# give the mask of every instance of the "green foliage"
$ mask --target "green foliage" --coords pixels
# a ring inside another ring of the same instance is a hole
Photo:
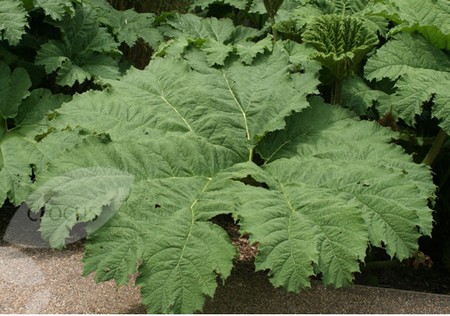
[[[280,8],[284,0],[264,0],[263,2],[267,13],[270,15],[268,16],[274,17]]]
[[[57,84],[62,85],[73,86],[76,82],[81,83],[92,78],[94,76],[109,78],[116,78],[119,74],[117,63],[113,58],[114,54],[119,54],[118,45],[104,27],[100,27],[97,22],[97,15],[94,10],[90,10],[85,7],[78,5],[75,10],[75,14],[73,18],[68,16],[60,22],[55,21],[54,24],[61,30],[62,38],[57,40],[52,40],[42,45],[37,54],[36,59],[36,64],[44,66],[47,74],[57,71]]]
[[[11,73],[9,68],[7,65],[0,61],[0,114],[3,119],[13,118],[17,115],[19,107],[24,99],[29,95],[29,89],[31,86],[31,82],[25,69],[21,68],[17,68]]]
[[[75,14],[73,4],[75,2],[79,2],[81,1],[67,0],[62,1],[58,0],[34,0],[33,3],[34,7],[37,7],[43,9],[46,15],[50,16],[52,20],[59,21],[63,20],[66,15],[72,16]]]
[[[3,40],[0,44],[0,132],[1,136],[0,147],[1,154],[0,169],[0,198],[3,202],[7,197],[13,204],[19,204],[24,201],[30,193],[31,187],[38,173],[47,167],[47,163],[64,151],[76,145],[87,137],[86,133],[75,126],[58,134],[50,135],[52,130],[47,123],[47,113],[58,108],[62,103],[71,99],[70,95],[64,95],[47,89],[51,85],[51,81],[44,73],[57,74],[56,84],[72,86],[97,76],[108,77],[117,77],[119,73],[118,57],[121,53],[118,49],[119,41],[131,41],[130,29],[124,30],[125,36],[117,28],[111,33],[100,21],[97,11],[100,7],[109,9],[102,12],[102,18],[121,16],[105,2],[96,1],[96,9],[79,1],[31,1],[22,6],[22,2],[5,0],[0,2],[1,30]],[[143,27],[142,21],[134,21],[133,11],[126,11],[126,18],[131,16],[129,25],[132,31],[135,23]],[[45,35],[37,28],[30,31],[29,27],[39,25],[49,32]],[[37,48],[41,45],[36,55],[28,53],[32,49]],[[149,20],[149,15],[142,15],[143,20]],[[47,16],[42,22],[41,14]],[[112,35],[117,36],[117,41]]]
[[[387,18],[394,22],[396,26],[390,30],[389,34],[395,34],[399,32],[417,32],[421,34],[431,43],[441,49],[446,49],[450,50],[450,3],[445,0],[394,0],[384,0],[374,7],[374,12]]]
[[[121,11],[116,10],[113,8],[105,0],[101,1],[98,0],[93,4],[98,15],[97,21],[109,27],[119,43],[125,43],[131,47],[140,39],[154,48],[163,40],[163,38],[159,31],[154,27],[155,15],[151,13],[138,13],[132,9]]]
[[[307,25],[314,22],[316,18],[325,15],[335,14],[341,16],[345,15],[359,18],[370,33],[378,33],[384,36],[387,31],[387,20],[383,17],[374,13],[374,1],[368,0],[349,1],[345,0],[334,1],[330,0],[307,0],[297,4],[297,7],[292,7],[285,19],[276,24],[276,28],[283,33],[291,34],[302,33]]]
[[[395,93],[384,97],[379,100],[379,111],[383,114],[391,111],[397,117],[402,118],[408,125],[413,125],[416,120],[416,116],[422,112],[422,104],[432,99],[434,104],[432,114],[440,120],[439,125],[450,135],[450,105],[449,101],[450,97],[448,86],[450,82],[450,60],[447,54],[428,43],[422,36],[404,33],[396,36],[377,51],[377,53],[369,59],[365,69],[365,78],[380,80],[386,77],[392,80],[396,80]]]
[[[199,48],[206,52],[207,61],[210,66],[217,65],[224,65],[228,56],[235,52],[239,55],[244,63],[251,64],[252,60],[258,55],[272,48],[272,44],[269,37],[268,37],[256,43],[249,41],[261,34],[258,30],[242,26],[234,27],[232,21],[228,19],[203,18],[190,14],[184,14],[169,17],[166,27],[162,28],[165,35],[172,39],[159,47],[156,53],[159,56],[165,56],[180,57],[191,45]]]
[[[303,34],[304,41],[315,46],[318,52],[313,54],[313,58],[321,62],[324,66],[328,68],[335,77],[341,79],[352,73],[359,63],[365,56],[368,51],[378,43],[378,38],[365,27],[363,21],[355,17],[338,15],[325,15],[317,18],[314,21]]]
[[[97,281],[114,279],[120,284],[126,283],[131,273],[139,272],[138,284],[149,312],[169,312],[188,313],[202,308],[205,296],[212,296],[217,285],[216,276],[224,279],[229,275],[235,253],[224,232],[208,221],[217,214],[230,213],[241,220],[243,231],[249,232],[253,241],[262,242],[257,261],[257,269],[271,269],[272,284],[296,291],[309,285],[308,277],[322,272],[325,284],[348,285],[363,258],[368,244],[385,247],[390,255],[403,259],[417,250],[418,227],[426,234],[430,233],[432,219],[426,200],[433,196],[434,186],[428,169],[415,163],[400,149],[389,144],[393,133],[372,123],[358,121],[348,112],[313,99],[309,110],[306,96],[316,91],[316,73],[291,73],[289,50],[277,43],[272,52],[260,55],[248,66],[235,59],[216,69],[208,66],[207,52],[193,48],[185,53],[184,60],[154,59],[145,71],[132,70],[119,81],[108,81],[108,91],[85,93],[59,108],[55,117],[49,123],[53,131],[48,137],[59,134],[64,128],[77,126],[93,135],[108,135],[106,141],[98,137],[78,145],[50,163],[51,168],[40,176],[29,204],[46,208],[42,230],[54,246],[62,246],[71,226],[91,219],[106,207],[107,221],[100,218],[101,225],[92,222],[85,258],[85,275],[95,271]],[[269,189],[247,186],[237,180],[249,175],[267,185]],[[60,206],[68,206],[63,219],[51,221],[49,214],[60,211]],[[255,148],[266,161],[260,168],[251,161]],[[125,195],[129,188],[129,193],[122,203],[111,198]],[[105,187],[107,176],[115,184]],[[92,195],[92,199],[81,199],[76,196]],[[82,189],[82,182],[91,184]]]
[[[352,110],[360,116],[366,115],[371,107],[378,103],[382,98],[386,96],[386,93],[380,90],[371,89],[364,80],[359,77],[355,75],[345,79],[343,83],[343,97],[342,95],[343,104],[342,105]]]
[[[257,257],[257,269],[272,269],[274,285],[282,285],[293,291],[309,283],[308,276],[312,274],[311,264],[323,274],[324,282],[340,286],[348,284],[351,280],[351,272],[359,271],[357,260],[363,260],[368,242],[379,247],[384,242],[388,253],[401,259],[410,255],[411,248],[418,235],[413,225],[417,225],[429,232],[431,228],[431,218],[423,199],[433,193],[433,186],[420,181],[429,175],[427,169],[415,164],[409,159],[397,159],[404,156],[401,150],[388,144],[392,133],[370,122],[359,122],[348,112],[324,104],[315,98],[312,102],[312,108],[290,118],[286,129],[272,134],[257,147],[267,164],[263,169],[268,173],[255,178],[267,184],[270,191],[261,191],[245,201],[241,221],[243,229],[254,233],[254,239],[261,242],[260,253]],[[268,209],[259,220],[253,217],[256,209]],[[404,194],[417,196],[418,200],[403,200]],[[404,222],[412,224],[407,230]],[[306,262],[310,268],[305,270]]]
[[[0,32],[2,40],[6,40],[12,45],[17,44],[25,33],[25,28],[27,25],[27,13],[23,6],[22,1],[8,0],[2,0],[0,3],[0,21],[2,21],[0,25]]]
[[[158,18],[130,10],[118,12],[104,1],[35,1],[23,7],[8,0],[0,1],[0,17],[4,16],[0,46],[0,198],[18,205],[24,201],[35,211],[45,208],[40,231],[53,247],[64,247],[75,225],[85,225],[88,238],[85,247],[84,276],[94,272],[96,281],[115,280],[119,285],[127,284],[129,277],[138,272],[137,285],[141,287],[142,300],[150,313],[191,313],[201,309],[206,297],[214,295],[218,280],[224,281],[229,276],[237,253],[225,231],[210,220],[220,214],[232,214],[251,241],[260,243],[255,268],[268,271],[272,283],[294,292],[310,286],[309,277],[321,274],[324,283],[338,287],[350,284],[370,246],[382,248],[391,256],[403,260],[418,250],[418,237],[432,234],[431,208],[436,189],[429,166],[414,163],[411,156],[391,141],[400,135],[376,122],[361,121],[355,113],[324,101],[318,95],[320,60],[339,81],[355,71],[378,41],[373,29],[385,34],[384,18],[373,1],[288,1],[271,3],[272,18],[288,22],[291,11],[317,12],[306,23],[295,21],[306,44],[279,40],[262,30],[233,25],[232,19],[203,18],[192,14],[168,14]],[[344,86],[345,104],[362,116],[374,103],[381,114],[389,109],[411,125],[423,102],[433,101],[433,115],[439,119],[442,128],[448,132],[449,96],[444,88],[448,82],[448,55],[417,34],[407,34],[402,31],[375,52],[365,66],[365,77],[347,77]],[[121,62],[120,44],[132,45],[141,40],[157,49],[149,65],[144,70],[128,69]],[[236,9],[265,13],[264,1],[223,1]],[[390,80],[396,92],[372,90],[373,81]],[[47,35],[26,30],[35,23],[51,31]],[[36,54],[20,55],[29,44],[39,48]],[[195,1],[193,5],[205,9],[214,1]],[[44,71],[40,78],[31,69]],[[242,180],[251,178],[253,186]],[[45,15],[38,23],[33,18]]]

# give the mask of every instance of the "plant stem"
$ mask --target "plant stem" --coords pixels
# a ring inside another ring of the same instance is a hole
[[[274,16],[270,16],[271,29],[272,31],[273,40],[275,43],[278,39],[278,32],[274,26],[275,26],[275,18]]]
[[[440,151],[444,144],[448,136],[447,135],[441,128],[433,143],[430,149],[425,157],[422,162],[423,163],[428,165],[432,165],[432,164],[440,152]]]
[[[9,131],[8,130],[8,122],[6,118],[2,118],[3,122],[3,124],[5,132]]]
[[[249,152],[249,161],[252,162],[253,160],[254,148],[252,147]]]
[[[331,104],[334,104],[341,105],[342,101],[342,93],[343,79],[339,79],[337,77],[333,84],[332,91],[331,100]]]

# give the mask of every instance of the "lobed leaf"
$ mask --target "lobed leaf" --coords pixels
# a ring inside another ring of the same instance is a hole
[[[352,110],[360,116],[367,115],[367,110],[374,105],[374,102],[379,100],[386,96],[386,93],[380,90],[374,90],[369,87],[362,79],[357,76],[352,76],[344,80],[343,87],[343,96],[342,98],[344,106]]]
[[[417,246],[416,242],[419,235],[416,226],[421,228],[422,232],[430,235],[432,220],[427,204],[428,198],[433,196],[434,188],[432,184],[429,171],[425,166],[416,164],[398,148],[389,144],[390,139],[394,136],[390,130],[369,122],[359,122],[353,119],[350,113],[329,107],[314,99],[311,110],[307,110],[289,120],[287,129],[271,135],[257,148],[267,162],[277,162],[279,158],[298,156],[298,158],[291,158],[294,163],[312,164],[310,168],[301,168],[308,183],[324,188],[332,189],[335,195],[356,203],[366,223],[370,242],[376,246],[384,245],[389,255],[396,256],[401,260],[411,254]]]
[[[55,110],[61,106],[65,102],[69,101],[71,97],[66,95],[60,94],[53,95],[50,90],[44,89],[34,89],[26,99],[22,103],[19,108],[17,115],[15,118],[16,125],[21,126],[21,127],[38,125],[45,117],[48,113]]]
[[[447,87],[450,82],[450,59],[440,50],[431,45],[420,35],[406,34],[399,34],[378,50],[376,54],[369,59],[365,67],[365,75],[369,80],[374,79],[380,80],[384,77],[394,80],[398,79],[395,85],[396,90],[394,94],[382,97],[379,101],[379,111],[384,114],[391,111],[396,116],[402,119],[409,125],[413,125],[417,114],[421,113],[423,103],[433,99],[434,103],[432,115],[440,119],[440,125],[446,132],[450,134],[450,122],[448,118],[449,107],[448,100],[449,93]]]
[[[97,12],[99,21],[103,24],[109,26],[112,30],[112,32],[120,43],[125,43],[131,47],[140,39],[142,39],[152,47],[156,48],[157,44],[164,39],[158,30],[154,26],[155,15],[152,13],[139,13],[132,9],[120,11],[113,8],[108,2],[103,0],[104,1],[96,1],[93,5]]]
[[[57,110],[61,117],[53,122],[52,126],[61,129],[67,126],[81,126],[89,130],[108,133],[114,141],[129,137],[131,131],[136,130],[142,136],[146,127],[168,132],[192,132],[218,146],[223,146],[242,158],[249,157],[249,150],[267,131],[279,129],[284,126],[284,117],[307,106],[306,95],[315,92],[318,82],[314,74],[290,74],[289,58],[281,48],[277,48],[273,54],[261,56],[259,61],[249,66],[244,65],[237,61],[231,63],[220,69],[209,68],[204,54],[198,52],[190,56],[189,63],[179,61],[154,59],[145,71],[132,70],[121,81],[109,81],[111,92],[93,92],[76,97],[72,103]],[[194,60],[195,56],[201,59]]]
[[[251,233],[251,241],[260,241],[259,252],[256,258],[256,270],[270,269],[269,275],[274,286],[284,286],[287,290],[297,292],[301,289],[309,286],[309,277],[314,274],[314,265],[323,275],[324,284],[332,283],[338,287],[348,285],[352,279],[352,272],[359,271],[359,260],[363,261],[368,241],[367,228],[356,203],[348,194],[325,184],[327,180],[331,181],[337,176],[328,165],[321,162],[315,163],[309,160],[292,158],[278,160],[265,166],[263,175],[253,174],[254,178],[268,185],[268,190],[258,189],[252,191],[250,196],[244,195],[245,202],[239,211],[241,230]]]
[[[27,17],[28,15],[26,10],[25,10],[21,1],[9,0],[2,0],[0,3],[0,32],[2,40],[7,40],[10,45],[15,45],[19,43],[22,38],[22,36],[26,33],[25,28],[28,24]]]
[[[62,153],[77,145],[89,136],[78,129],[72,130],[68,129],[57,134],[53,134],[45,129],[44,123],[42,129],[30,128],[25,127],[5,132],[0,141],[0,198],[3,202],[7,197],[11,203],[18,205],[25,201],[31,192],[33,184],[40,176],[40,172],[47,168],[47,164],[53,161]],[[45,133],[42,135],[35,135],[38,133]]]
[[[97,15],[94,10],[90,10],[78,5],[75,9],[75,13],[74,17],[67,16],[61,21],[54,23],[61,29],[63,36],[62,40],[52,40],[42,45],[37,53],[36,60],[36,64],[44,66],[47,74],[57,71],[57,84],[62,85],[72,86],[77,82],[81,83],[92,78],[92,76],[110,78],[114,78],[119,75],[117,63],[112,56],[119,54],[118,45],[112,36],[107,32],[106,28],[99,27],[97,20]]]
[[[149,311],[192,312],[202,307],[205,295],[212,296],[217,285],[216,277],[226,278],[231,271],[232,260],[236,253],[225,232],[207,220],[222,212],[234,212],[235,200],[233,187],[242,185],[220,175],[220,171],[235,163],[236,159],[219,147],[210,145],[203,139],[187,135],[182,136],[169,135],[165,137],[151,138],[146,143],[115,142],[103,143],[87,143],[59,158],[40,181],[38,188],[30,197],[35,208],[45,206],[46,211],[41,229],[55,245],[63,245],[68,229],[99,214],[100,210],[112,204],[103,216],[88,225],[89,241],[86,249],[84,274],[96,271],[96,281],[114,279],[120,284],[126,283],[130,274],[135,273],[139,265],[140,276],[137,281],[142,287],[142,297]],[[62,209],[67,210],[58,217],[54,214]]]
[[[101,80],[106,91],[93,91],[78,95],[48,116],[49,132],[40,136],[41,144],[49,145],[74,131],[84,135],[70,140],[67,150],[50,161],[45,172],[39,172],[34,197],[38,207],[44,206],[49,215],[71,200],[77,208],[70,209],[68,220],[59,218],[53,223],[44,221],[42,229],[59,245],[63,245],[68,231],[80,223],[100,215],[87,225],[88,239],[84,261],[84,275],[94,272],[96,281],[115,279],[118,284],[126,284],[131,274],[137,273],[143,301],[149,312],[190,313],[202,308],[205,297],[213,295],[219,278],[223,280],[229,275],[236,252],[225,233],[209,221],[216,215],[230,213],[241,220],[241,230],[250,233],[251,240],[260,243],[256,264],[259,270],[268,269],[273,283],[295,291],[308,286],[311,274],[322,273],[325,284],[348,285],[364,258],[368,244],[386,248],[390,255],[403,259],[416,251],[419,233],[430,234],[432,219],[427,203],[435,191],[429,169],[413,163],[412,159],[389,141],[397,134],[371,122],[357,121],[352,113],[313,98],[309,104],[305,97],[316,92],[318,67],[313,62],[305,63],[306,48],[301,44],[275,43],[272,52],[259,53],[247,66],[236,55],[226,59],[223,66],[209,67],[207,53],[195,47],[186,48],[179,59],[155,57],[144,71],[130,70],[121,80]],[[79,187],[78,175],[92,184],[91,192]],[[265,162],[261,167],[251,162],[255,149]],[[254,187],[241,182],[249,176],[262,186]],[[115,185],[106,186],[109,175]]]
[[[175,15],[167,20],[167,26],[163,28],[163,33],[168,36],[174,39],[161,45],[158,49],[157,56],[166,56],[181,57],[192,44],[197,47],[206,52],[209,66],[220,65],[224,65],[226,59],[235,51],[241,56],[244,63],[250,64],[258,53],[263,53],[268,48],[273,47],[267,40],[263,40],[256,44],[248,40],[261,34],[259,31],[251,28],[242,26],[234,27],[231,19],[202,18],[191,14],[186,14],[182,15]]]
[[[31,81],[25,69],[18,67],[11,72],[8,66],[0,60],[0,114],[4,119],[9,118],[14,118],[18,112],[23,99],[24,99],[30,94],[29,89],[31,86]]]
[[[74,12],[73,0],[33,0],[34,7],[38,7],[43,9],[46,15],[50,16],[54,21],[60,21],[67,15],[73,16]]]
[[[387,18],[397,24],[389,33],[394,34],[401,32],[417,32],[421,34],[431,43],[441,49],[450,49],[450,3],[445,0],[402,0],[398,1],[386,0],[374,7],[374,12]]]
[[[34,143],[15,133],[10,133],[7,135],[2,136],[0,143],[0,199],[2,203],[8,198],[12,203],[19,204],[24,201],[30,191],[32,170],[31,163],[42,160],[42,155],[36,147]]]
[[[47,182],[31,193],[26,202],[34,210],[38,210],[45,207],[46,211],[45,215],[42,220],[42,225],[40,230],[44,238],[49,241],[51,246],[55,248],[61,248],[65,246],[65,241],[70,235],[70,230],[76,223],[80,223],[92,221],[103,211],[103,208],[113,205],[119,205],[124,199],[128,197],[129,189],[134,180],[133,176],[126,172],[110,168],[92,167],[94,168],[81,168],[52,178]],[[75,192],[68,196],[67,192]]]

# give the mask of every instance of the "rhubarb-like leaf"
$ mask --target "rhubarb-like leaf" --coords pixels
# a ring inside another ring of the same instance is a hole
[[[129,189],[133,182],[134,176],[126,172],[110,168],[95,167],[91,168],[83,168],[77,169],[59,176],[54,177],[34,191],[28,198],[26,202],[33,210],[38,210],[45,206],[46,210],[45,216],[42,220],[41,232],[43,237],[50,242],[50,245],[55,248],[60,248],[65,246],[65,239],[70,236],[70,230],[76,223],[80,223],[92,221],[102,212],[103,208],[107,207],[120,205],[123,200],[128,197]],[[76,194],[68,195],[64,193],[73,191],[78,193]]]
[[[450,49],[450,3],[445,0],[385,0],[377,4],[374,8],[374,12],[387,18],[394,22],[396,26],[390,30],[391,35],[400,32],[417,32],[421,34],[430,42],[440,49]]]
[[[28,24],[27,17],[27,11],[25,10],[21,1],[9,0],[2,0],[0,3],[0,34],[2,40],[7,40],[9,44],[14,45],[18,44],[24,34],[26,33],[25,28]]]
[[[46,169],[48,163],[51,162],[63,152],[77,145],[89,136],[79,129],[70,130],[68,129],[62,132],[49,135],[45,137],[51,131],[45,131],[43,135],[36,133],[42,133],[46,125],[43,124],[42,130],[26,126],[4,133],[0,141],[0,198],[2,203],[7,197],[11,203],[18,205],[26,200],[32,190],[32,184],[41,176],[36,174]]]
[[[30,94],[29,89],[31,86],[31,81],[25,69],[21,68],[16,68],[12,73],[7,65],[0,61],[0,114],[4,119],[9,118],[13,118],[17,115],[19,107],[24,99]]]
[[[163,33],[168,36],[174,39],[160,46],[156,54],[160,56],[166,55],[177,57],[181,56],[191,44],[203,50],[207,55],[207,61],[210,66],[217,65],[224,65],[226,59],[235,49],[241,57],[243,62],[247,64],[251,63],[258,53],[262,53],[266,48],[270,48],[273,46],[265,39],[256,44],[248,40],[261,34],[257,30],[242,26],[235,28],[231,20],[227,19],[203,18],[189,14],[177,15],[168,19],[167,26],[163,28]]]
[[[70,229],[98,215],[97,219],[87,224],[88,238],[84,260],[84,275],[94,272],[97,281],[115,279],[118,284],[126,284],[132,274],[138,273],[137,283],[141,288],[142,299],[149,312],[192,313],[202,308],[205,298],[213,295],[219,281],[229,275],[236,252],[224,231],[209,220],[217,215],[230,213],[240,220],[242,232],[248,232],[252,242],[260,242],[256,263],[258,270],[269,269],[273,284],[295,291],[308,286],[310,276],[320,272],[325,283],[340,286],[348,284],[364,259],[368,244],[385,248],[389,255],[404,259],[417,249],[417,240],[421,233],[430,234],[432,218],[427,204],[435,190],[429,168],[414,163],[400,148],[389,143],[395,133],[374,123],[357,120],[352,113],[314,98],[307,102],[307,95],[317,92],[317,69],[310,64],[303,65],[305,46],[279,42],[274,44],[272,51],[259,52],[248,66],[232,55],[221,65],[209,66],[207,53],[200,48],[190,47],[181,54],[181,58],[154,58],[145,70],[131,70],[119,80],[100,80],[106,91],[93,91],[77,95],[48,116],[48,132],[40,135],[40,144],[50,144],[73,131],[84,136],[72,139],[68,148],[47,162],[47,169],[39,173],[33,196],[37,207],[46,207],[42,229],[55,245],[63,245]],[[74,205],[66,217],[60,216],[52,223],[50,214],[56,214],[59,205]],[[245,185],[249,175],[260,187]],[[254,165],[255,149],[262,166]],[[89,188],[79,187],[84,182],[90,183]],[[113,183],[109,188],[106,184],[110,176]],[[75,176],[81,175],[84,180],[79,182]]]
[[[118,76],[118,68],[117,63],[112,57],[119,54],[118,45],[113,38],[104,27],[99,27],[97,20],[97,16],[94,10],[90,10],[78,5],[76,8],[74,17],[66,16],[61,22],[55,22],[56,26],[60,27],[63,35],[62,40],[52,40],[42,45],[37,54],[36,59],[36,63],[44,66],[47,73],[49,74],[57,71],[58,76],[56,81],[60,85],[65,85],[72,86],[77,82],[81,83],[92,78],[92,76],[108,78],[114,78]]]
[[[50,16],[53,20],[58,21],[62,20],[65,16],[67,14],[71,16],[74,14],[74,9],[73,2],[75,1],[69,0],[33,0],[34,6],[38,7],[43,9],[46,15]]]
[[[450,60],[445,53],[428,43],[422,36],[404,33],[396,35],[394,39],[383,46],[368,61],[365,67],[365,78],[380,80],[385,77],[394,80],[398,79],[395,85],[396,89],[395,93],[379,99],[379,111],[383,114],[389,112],[402,119],[410,125],[414,125],[416,115],[421,113],[423,103],[432,99],[434,103],[432,115],[440,119],[440,125],[446,132],[450,134],[450,120],[448,114],[450,110],[448,85],[450,84]]]
[[[40,161],[42,156],[37,149],[35,144],[32,142],[15,133],[10,134],[3,136],[0,142],[0,150],[1,154],[0,163],[0,200],[3,203],[7,197],[13,203],[19,204],[24,201],[30,191],[32,171],[32,167],[31,164],[37,161]]]
[[[287,129],[270,135],[258,148],[266,162],[275,161],[280,158],[298,156],[298,163],[312,164],[323,163],[323,167],[313,167],[304,169],[306,178],[322,187],[332,189],[342,193],[351,201],[356,200],[368,227],[370,242],[377,246],[385,245],[388,254],[402,259],[410,255],[417,246],[416,242],[419,235],[416,225],[424,232],[430,235],[432,219],[427,204],[427,199],[433,195],[434,190],[429,171],[425,166],[416,164],[397,147],[393,147],[389,142],[395,135],[388,129],[369,122],[355,120],[349,112],[332,108],[313,98],[312,109],[295,116],[287,124]],[[407,194],[411,198],[404,198]]]
[[[96,271],[96,280],[100,281],[114,278],[120,284],[126,283],[129,276],[139,267],[140,276],[137,281],[142,288],[142,298],[150,313],[159,311],[185,313],[201,309],[205,295],[212,296],[217,286],[216,277],[225,278],[229,275],[236,252],[222,229],[207,220],[222,212],[234,212],[235,204],[234,187],[244,185],[220,175],[220,170],[224,170],[238,160],[224,148],[209,144],[203,139],[187,135],[183,136],[173,136],[150,138],[145,143],[115,142],[86,144],[56,160],[53,168],[40,180],[41,184],[29,198],[35,208],[45,206],[46,211],[41,230],[55,246],[63,245],[69,229],[79,222],[84,222],[112,204],[115,210],[107,209],[109,221],[101,220],[104,225],[97,225],[95,221],[88,226],[90,237],[86,250],[84,274]]]
[[[101,1],[97,1],[92,4],[95,8],[97,12],[99,22],[110,27],[120,43],[125,43],[131,47],[135,44],[138,39],[142,39],[152,47],[156,48],[157,44],[164,39],[158,30],[154,26],[155,15],[152,13],[138,13],[133,9],[120,11],[113,8],[106,0]]]
[[[343,87],[343,105],[348,108],[352,110],[357,114],[361,116],[367,114],[368,109],[374,105],[374,102],[379,100],[387,95],[383,91],[371,89],[362,79],[357,76],[353,76],[344,80]]]
[[[44,89],[36,89],[31,91],[30,95],[24,100],[20,106],[17,116],[15,118],[15,123],[22,127],[26,126],[35,125],[42,121],[49,112],[53,111],[61,106],[63,102],[70,101],[71,97],[67,95],[59,94],[53,95],[50,90]]]
[[[289,56],[279,46],[273,53],[259,56],[259,60],[248,66],[236,61],[220,69],[208,68],[205,54],[197,51],[190,56],[189,63],[171,59],[154,59],[145,71],[132,70],[120,81],[109,81],[111,93],[95,92],[84,94],[74,99],[72,103],[57,110],[61,117],[53,122],[52,126],[61,129],[67,126],[82,126],[88,130],[109,133],[114,141],[128,137],[132,131],[139,130],[143,135],[145,128],[155,128],[163,131],[178,132],[193,132],[214,144],[225,147],[242,157],[249,157],[248,148],[253,148],[259,138],[269,131],[284,128],[284,118],[294,111],[299,111],[308,106],[306,95],[315,92],[318,81],[313,74],[290,74]],[[129,119],[123,121],[124,116]]]

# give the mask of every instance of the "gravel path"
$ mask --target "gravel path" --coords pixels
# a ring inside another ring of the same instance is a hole
[[[64,252],[47,249],[35,249],[6,246],[0,247],[0,313],[93,313],[145,313],[145,308],[140,304],[139,290],[131,284],[126,287],[117,288],[114,282],[95,283],[91,277],[82,277],[82,245],[72,245]],[[245,268],[238,267],[233,272],[226,284],[218,288],[214,300],[207,300],[204,313],[377,313],[425,313],[429,314],[440,313],[450,314],[450,295],[438,295],[359,286],[345,289],[326,289],[318,283],[313,283],[313,288],[300,294],[287,293],[280,289],[274,289],[262,273],[247,273]]]

